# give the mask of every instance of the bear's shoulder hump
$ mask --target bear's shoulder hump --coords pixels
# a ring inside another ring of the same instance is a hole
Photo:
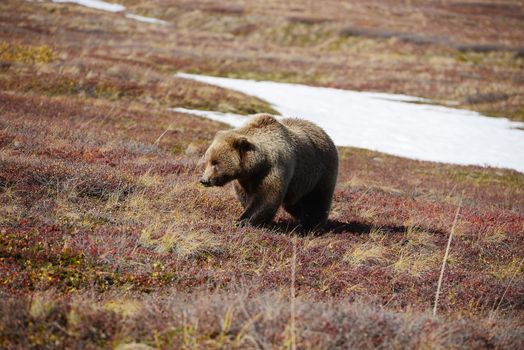
[[[272,125],[277,124],[279,123],[277,119],[271,115],[267,114],[257,114],[251,119],[247,125],[248,126],[253,128],[257,128],[264,127]]]

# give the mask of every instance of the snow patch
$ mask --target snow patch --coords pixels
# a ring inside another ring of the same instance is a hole
[[[51,0],[55,3],[72,3],[87,7],[101,10],[111,12],[121,12],[125,10],[125,7],[119,4],[109,3],[104,1],[96,0]]]
[[[123,5],[111,3],[99,0],[51,0],[55,3],[71,3],[95,9],[111,12],[121,12],[125,11],[125,7]],[[170,23],[156,18],[143,16],[138,15],[130,13],[126,13],[124,17],[131,19],[142,22],[165,25]]]
[[[476,112],[427,104],[429,100],[416,97],[383,93],[371,93],[275,82],[226,78],[180,73],[176,77],[190,79],[234,90],[260,98],[268,102],[283,116],[307,119],[321,126],[332,138],[338,146],[353,146],[414,159],[468,165],[476,165],[509,168],[524,172],[524,132],[518,128],[524,128],[524,123],[514,122],[504,118],[493,118],[484,116]],[[199,115],[237,127],[243,124],[249,117],[232,114],[204,111],[197,111],[178,108],[174,111]]]
[[[226,113],[215,111],[210,111],[198,110],[182,108],[169,108],[170,111],[178,112],[180,113],[191,114],[203,117],[220,122],[225,123],[234,127],[238,127],[244,124],[247,120],[248,116],[230,113]]]
[[[170,23],[156,18],[143,16],[138,15],[129,13],[126,13],[125,17],[132,19],[143,22],[150,23],[165,25]]]

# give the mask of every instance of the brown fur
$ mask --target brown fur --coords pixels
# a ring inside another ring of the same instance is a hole
[[[245,209],[239,219],[242,224],[260,225],[270,222],[281,205],[304,226],[309,228],[324,225],[327,220],[338,173],[338,154],[335,146],[327,134],[313,123],[299,119],[283,119],[281,122],[266,113],[254,117],[241,128],[218,132],[203,158],[206,168],[201,181],[206,186],[221,186],[233,179],[237,197]]]

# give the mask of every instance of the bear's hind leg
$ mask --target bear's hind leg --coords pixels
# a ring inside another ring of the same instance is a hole
[[[303,226],[309,229],[313,229],[324,226],[326,224],[331,206],[334,188],[334,184],[320,182],[316,188],[304,197],[295,205],[293,209],[298,211],[298,218]],[[289,212],[294,216],[294,213]]]
[[[303,206],[302,201],[300,201],[292,205],[288,204],[284,204],[283,206],[286,211],[294,218],[299,221],[302,221],[302,218],[304,214],[304,210]]]

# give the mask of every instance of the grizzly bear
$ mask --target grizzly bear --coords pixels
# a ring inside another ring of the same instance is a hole
[[[308,121],[300,119],[284,119],[280,121],[271,115],[257,114],[241,128],[218,132],[201,160],[207,165],[200,181],[204,186],[221,186],[233,180],[236,194],[244,209],[238,220],[241,226],[249,224],[255,226],[270,223],[281,205],[289,213],[304,227],[310,229],[323,226],[327,221],[338,172],[338,153],[333,141],[320,127]]]

